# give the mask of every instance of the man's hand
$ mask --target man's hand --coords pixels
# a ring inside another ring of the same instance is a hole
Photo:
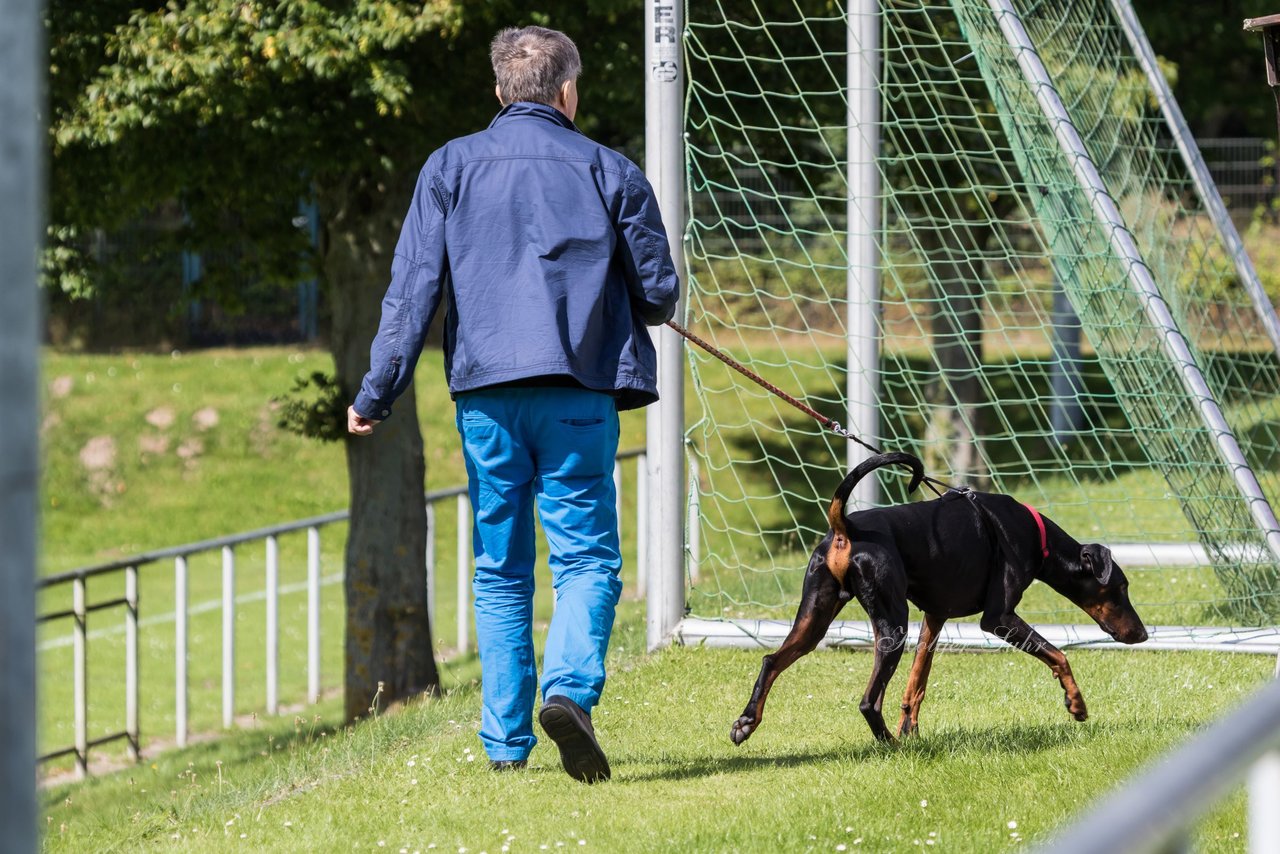
[[[358,413],[353,406],[349,406],[347,411],[348,421],[348,432],[357,436],[367,436],[371,435],[375,427],[381,421],[365,417]]]

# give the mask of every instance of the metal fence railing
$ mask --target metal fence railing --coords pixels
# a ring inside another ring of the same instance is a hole
[[[1192,850],[1188,834],[1196,819],[1244,780],[1248,798],[1248,850],[1253,854],[1275,854],[1280,851],[1280,677],[1256,693],[1247,703],[1168,756],[1124,784],[1098,806],[1084,815],[1042,850],[1042,854],[1141,854],[1145,852],[1180,852]]]
[[[266,658],[266,714],[277,714],[280,707],[278,659],[280,630],[280,537],[299,532],[306,533],[306,704],[318,703],[321,695],[320,648],[321,532],[324,527],[349,520],[349,511],[341,511],[268,527],[143,553],[46,577],[36,583],[41,599],[68,600],[64,592],[69,588],[71,605],[36,615],[37,625],[71,620],[72,630],[74,743],[41,754],[39,764],[74,754],[78,778],[88,774],[90,750],[123,739],[130,759],[136,761],[143,750],[139,713],[140,573],[173,562],[173,583],[175,743],[185,747],[189,734],[188,659],[191,651],[188,637],[190,558],[200,554],[221,552],[221,694],[223,727],[233,726],[236,708],[236,550],[259,541],[265,548]],[[90,738],[88,691],[89,616],[122,608],[125,643],[124,668],[124,729]],[[457,653],[469,652],[470,505],[466,486],[456,486],[426,493],[428,534],[425,560],[428,612],[434,626],[435,613],[437,505],[454,499],[457,516]],[[635,458],[636,532],[644,531],[646,504],[646,458],[639,449],[620,452],[613,468],[620,520],[622,515],[622,460]],[[90,602],[87,582],[123,575],[125,594]],[[642,595],[645,585],[645,537],[637,536],[637,587]]]
[[[1233,217],[1247,221],[1256,208],[1270,204],[1280,190],[1276,180],[1280,175],[1276,162],[1276,149],[1267,138],[1248,137],[1244,138],[1202,138],[1196,140],[1208,170]]]

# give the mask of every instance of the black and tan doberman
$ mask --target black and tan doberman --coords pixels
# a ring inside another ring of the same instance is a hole
[[[946,619],[981,613],[981,628],[1046,663],[1063,687],[1066,708],[1077,721],[1087,719],[1086,705],[1066,657],[1014,612],[1026,588],[1037,578],[1082,609],[1110,636],[1129,645],[1147,640],[1146,628],[1129,601],[1127,579],[1104,545],[1079,543],[1049,519],[1006,495],[952,489],[937,499],[845,514],[846,502],[858,480],[885,465],[907,465],[913,474],[908,493],[924,479],[922,462],[908,453],[877,454],[858,465],[841,483],[828,510],[829,531],[811,555],[794,625],[778,650],[766,656],[748,704],[731,728],[731,740],[740,745],[761,725],[766,697],[777,675],[817,646],[848,599],[856,598],[868,614],[874,633],[874,664],[860,710],[878,740],[893,739],[881,713],[886,688],[901,658],[908,627],[908,601],[919,607],[924,616],[915,658],[905,690],[898,735],[915,733],[936,644]]]

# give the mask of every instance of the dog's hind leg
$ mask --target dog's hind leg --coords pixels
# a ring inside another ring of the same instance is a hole
[[[901,716],[898,726],[898,736],[902,737],[916,733],[918,729],[918,716],[925,694],[937,641],[946,618],[925,614],[912,667],[903,699]]]
[[[1081,692],[1075,680],[1069,663],[1065,654],[1047,641],[1015,613],[1010,611],[997,617],[983,616],[981,622],[982,629],[1001,638],[1010,644],[1044,662],[1058,679],[1064,691],[1064,704],[1071,715],[1078,721],[1087,720],[1087,708]]]
[[[885,724],[882,711],[887,686],[901,658],[907,630],[906,572],[897,553],[884,549],[866,549],[857,556],[855,563],[857,573],[854,592],[870,619],[874,634],[874,661],[871,675],[859,708],[876,738],[883,741],[892,741],[892,735]]]
[[[801,657],[816,648],[847,598],[841,596],[842,590],[841,584],[824,569],[819,568],[810,572],[806,579],[798,613],[788,636],[776,651],[764,657],[761,670],[748,703],[742,714],[731,726],[731,738],[736,745],[742,744],[759,726],[762,720],[765,701],[773,683],[780,673]]]
[[[900,617],[896,614],[888,618],[872,615],[875,650],[872,672],[859,708],[876,738],[882,741],[892,741],[893,738],[884,721],[882,710],[887,687],[901,658],[907,630],[906,606],[903,602]]]

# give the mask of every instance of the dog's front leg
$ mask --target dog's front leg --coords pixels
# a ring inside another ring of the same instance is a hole
[[[761,723],[766,698],[774,681],[780,673],[801,657],[815,649],[844,603],[839,582],[823,567],[809,572],[806,579],[798,612],[790,632],[782,644],[774,653],[764,656],[761,670],[748,703],[742,714],[731,726],[731,739],[737,746],[745,742]]]
[[[1000,637],[1015,647],[1030,654],[1045,663],[1059,681],[1064,691],[1064,704],[1071,715],[1078,721],[1085,721],[1088,715],[1086,705],[1065,654],[1047,641],[1015,613],[1010,611],[997,617],[982,616],[981,625],[983,630]]]

